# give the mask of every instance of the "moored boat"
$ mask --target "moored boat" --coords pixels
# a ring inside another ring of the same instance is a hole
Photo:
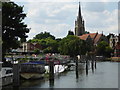
[[[36,79],[43,78],[44,77],[45,69],[43,62],[39,62],[41,61],[37,62],[39,61],[35,62],[30,62],[21,64],[21,69],[20,76],[25,79]]]
[[[65,71],[66,69],[67,71],[68,66],[62,65],[54,65],[54,74],[57,73],[61,73]],[[49,73],[49,66],[45,66],[45,67],[46,72],[44,73]]]
[[[10,67],[2,67],[2,68],[0,72],[1,73],[0,78],[2,80],[0,85],[1,85],[3,86],[8,85],[13,83],[13,69]]]

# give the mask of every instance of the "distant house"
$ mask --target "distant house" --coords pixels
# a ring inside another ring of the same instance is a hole
[[[119,40],[117,34],[116,36],[112,34],[110,36],[109,42],[109,46],[114,49],[115,49],[115,47],[117,44]]]
[[[85,41],[91,45],[93,45],[93,41],[89,34],[83,34],[82,36],[78,36],[80,39]]]
[[[108,42],[107,37],[105,35],[96,33],[91,33],[87,34],[83,34],[82,36],[77,36],[81,38],[80,39],[84,40],[89,43],[91,43],[95,46],[97,46],[100,41],[104,41]]]
[[[114,56],[116,57],[120,57],[120,33],[119,36],[112,34],[110,36],[109,42],[109,46],[114,49]]]
[[[120,57],[120,43],[119,41],[115,47],[114,54],[115,57]]]
[[[25,52],[26,53],[33,52],[35,52],[33,51],[37,49],[41,51],[42,50],[42,46],[38,43],[29,43],[25,42],[21,44],[19,48],[15,49],[12,49],[12,52],[18,53],[22,53]]]
[[[41,45],[38,43],[28,43],[24,42],[26,43],[22,43],[22,51],[25,52],[32,52],[37,49],[40,50],[42,49]]]

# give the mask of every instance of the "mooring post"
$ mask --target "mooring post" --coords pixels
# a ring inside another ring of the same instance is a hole
[[[49,83],[50,87],[53,87],[54,85],[54,62],[53,61],[49,61]]]
[[[79,59],[75,58],[76,62],[76,78],[78,78],[78,60]]]
[[[20,80],[19,75],[20,77],[19,73],[20,67],[19,69],[19,64],[13,64],[13,86],[19,86],[20,82],[20,81],[19,78]]]
[[[96,68],[96,59],[95,61],[95,70]]]
[[[93,73],[94,71],[94,57],[92,56],[91,66]]]
[[[86,60],[86,75],[88,75],[88,60]]]
[[[54,80],[54,62],[53,61],[49,61],[49,80]]]

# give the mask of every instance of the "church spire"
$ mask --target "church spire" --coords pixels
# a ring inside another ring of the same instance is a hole
[[[84,21],[81,14],[81,10],[80,1],[79,4],[79,9],[77,19],[75,22],[75,34],[76,36],[80,36],[84,34],[85,32]]]
[[[80,3],[79,1],[79,6],[78,17],[81,18],[81,8]]]

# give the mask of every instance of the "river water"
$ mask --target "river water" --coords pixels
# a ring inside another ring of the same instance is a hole
[[[67,71],[63,73],[59,74],[61,75],[56,75],[55,78],[54,83],[50,83],[49,80],[49,79],[34,80],[30,81],[23,81],[20,86],[19,88],[51,88],[49,87],[54,88],[118,88],[118,63],[116,62],[97,62],[97,65],[96,70],[95,68],[93,72],[90,66],[91,66],[90,64],[89,68],[88,75],[86,75],[85,64],[79,64],[78,77],[76,77],[76,72],[74,66],[73,69],[71,71]],[[3,90],[6,88],[10,88],[10,86],[6,86],[8,87],[4,87]]]

